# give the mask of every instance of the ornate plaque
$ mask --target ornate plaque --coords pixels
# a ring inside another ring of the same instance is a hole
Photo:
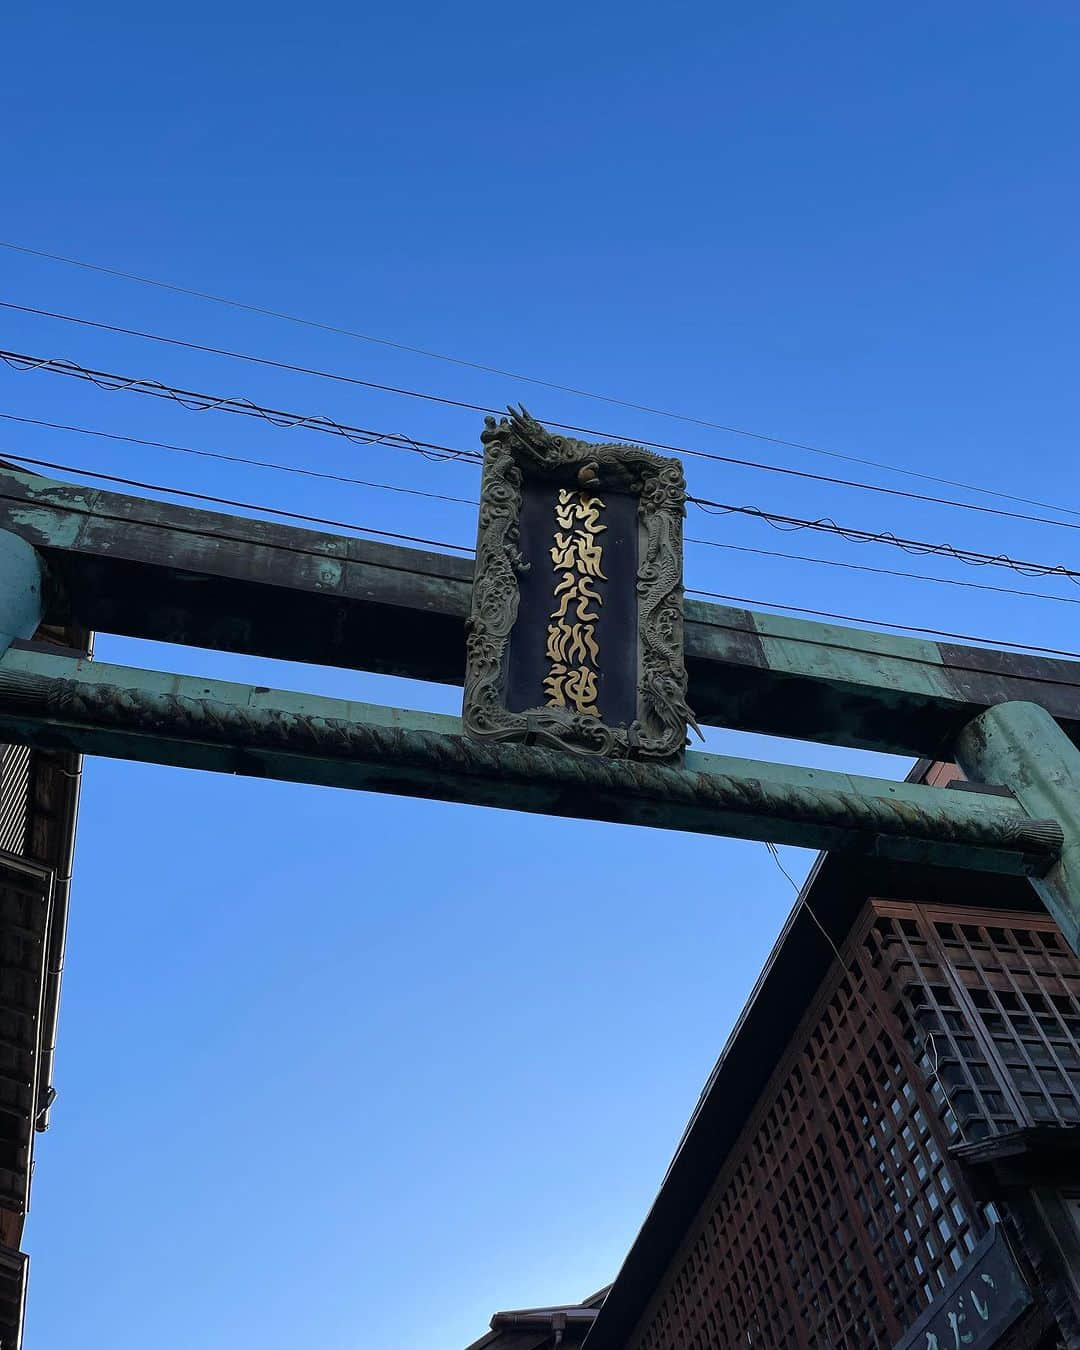
[[[688,724],[697,728],[687,703],[683,643],[682,541],[685,485],[680,462],[628,444],[594,444],[549,433],[521,407],[499,423],[489,417],[482,438],[485,448],[471,617],[468,626],[463,725],[472,737],[535,743],[583,754],[662,760],[678,758],[684,749]]]

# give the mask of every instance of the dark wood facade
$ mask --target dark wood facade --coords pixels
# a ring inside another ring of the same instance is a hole
[[[73,753],[0,745],[0,1347],[16,1350],[21,1346],[29,1259],[19,1250],[30,1199],[35,1134],[47,1128],[54,1096],[53,1068],[82,756]],[[89,634],[43,629],[34,645],[84,655],[89,646]]]
[[[1023,881],[821,855],[698,1104],[647,1219],[586,1337],[585,1350],[844,1350],[848,1347],[914,1350],[1053,1350],[1080,1347],[1080,963]],[[923,762],[918,776],[943,790],[961,790],[955,768]],[[1005,1306],[1001,1263],[1016,1275],[1013,1302]]]
[[[952,1284],[1000,1214],[993,1203],[979,1198],[967,1167],[951,1148],[1041,1120],[1067,1131],[1080,1117],[1080,964],[1049,919],[1028,913],[929,906],[870,900],[820,990],[630,1337],[625,1350],[754,1346],[780,1347],[891,1346]],[[1011,1334],[1018,1344],[1038,1344],[1050,1325],[1045,1304],[1037,1301]]]

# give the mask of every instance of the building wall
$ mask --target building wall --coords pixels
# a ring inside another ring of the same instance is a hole
[[[971,1193],[962,1166],[948,1155],[950,1143],[967,1143],[1031,1123],[1080,1122],[1080,965],[1049,918],[1027,914],[935,908],[871,901],[802,1022],[634,1333],[626,1350],[720,1350],[725,1347],[891,1347],[950,1281],[996,1216]]]

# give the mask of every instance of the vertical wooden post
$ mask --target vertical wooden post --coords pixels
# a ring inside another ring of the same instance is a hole
[[[5,531],[0,531],[0,656],[6,651],[14,639],[31,637],[41,622],[44,610],[45,576],[42,560],[34,548],[19,536]]]
[[[1080,752],[1045,709],[1031,702],[999,703],[971,721],[959,736],[956,747],[957,762],[971,780],[1007,786],[1032,816],[1056,818],[1064,832],[1064,845],[1060,859],[1044,876],[1031,878],[1033,884],[1074,951],[1080,954]]]

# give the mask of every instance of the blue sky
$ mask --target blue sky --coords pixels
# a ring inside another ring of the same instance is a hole
[[[125,3],[21,11],[6,22],[3,238],[664,409],[1077,508],[1077,12],[1064,4],[466,6],[188,5],[174,18]],[[791,890],[759,846],[95,760],[86,771],[52,1131],[40,1141],[28,1246],[33,1259],[27,1350],[105,1335],[113,1350],[459,1347],[481,1333],[493,1309],[584,1296],[610,1279],[638,1227],[705,1078],[791,903]],[[0,297],[482,403],[524,399],[538,416],[918,490],[919,480],[588,400],[0,250]],[[1056,602],[694,545],[687,546],[688,585],[770,601],[1075,650],[1076,612]],[[0,371],[0,411],[471,497],[473,470],[33,374]],[[477,445],[479,416],[0,311],[3,346],[461,446]],[[472,509],[225,464],[1,421],[0,450],[468,544]],[[1077,558],[1071,532],[692,460],[690,488],[703,495],[1055,563]],[[455,711],[458,691],[100,637],[100,658]],[[687,532],[725,543],[1080,598],[1072,586],[698,514]],[[900,776],[904,761],[714,732],[718,748]]]

